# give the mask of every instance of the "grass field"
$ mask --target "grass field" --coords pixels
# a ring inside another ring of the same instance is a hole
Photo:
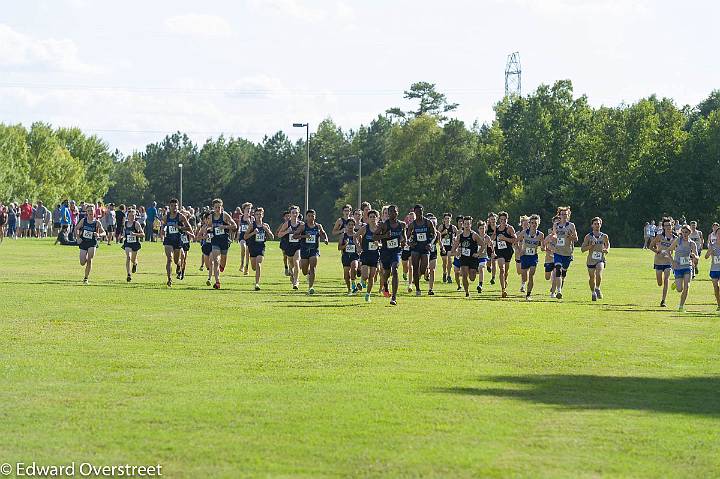
[[[262,292],[252,292],[253,278],[238,275],[238,247],[233,246],[220,292],[207,287],[199,270],[199,246],[193,246],[188,277],[169,290],[164,285],[164,258],[159,244],[145,244],[140,254],[140,269],[132,284],[125,283],[123,252],[116,246],[100,248],[90,285],[82,287],[77,248],[53,246],[50,241],[6,240],[0,247],[0,462],[126,464],[163,464],[164,477],[324,476],[563,477],[720,477],[720,325],[705,262],[691,288],[686,313],[676,312],[678,294],[669,292],[669,308],[661,310],[649,252],[613,249],[606,272],[603,301],[591,303],[582,259],[571,268],[563,303],[548,299],[546,282],[541,279],[535,303],[520,301],[518,276],[511,275],[511,298],[501,301],[497,285],[467,301],[449,285],[438,285],[436,297],[401,295],[396,308],[377,296],[372,304],[344,295],[339,260],[333,245],[322,249],[317,296],[291,291],[276,243],[269,245]]]

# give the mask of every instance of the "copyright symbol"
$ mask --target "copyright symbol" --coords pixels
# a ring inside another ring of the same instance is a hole
[[[0,474],[4,476],[9,476],[12,472],[12,465],[8,463],[3,463],[0,467]]]

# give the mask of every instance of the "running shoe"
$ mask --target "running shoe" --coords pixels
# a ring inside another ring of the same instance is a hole
[[[180,266],[178,265],[176,265],[176,275],[178,275],[179,277],[180,271]]]
[[[442,282],[445,283],[447,282],[447,275],[443,274]]]
[[[288,268],[285,268],[285,276],[290,276],[290,272]]]
[[[292,288],[294,289],[292,290],[298,290],[298,286],[297,284],[293,284]]]
[[[166,284],[168,288],[172,287],[172,281],[173,280],[169,279]]]
[[[664,300],[662,302],[661,300],[660,307],[666,307],[666,303]]]
[[[314,288],[312,287],[308,289],[308,295],[313,295],[315,292]]]
[[[129,282],[131,282],[132,278],[131,279],[131,275],[127,275],[126,281]]]
[[[403,273],[403,281],[407,281],[408,278],[407,273]]]
[[[89,283],[89,282],[88,278],[84,278],[83,280],[83,284],[86,285],[90,284]]]
[[[556,298],[558,299],[562,299],[563,296],[561,291],[558,291],[556,294]]]
[[[503,291],[501,295],[502,298],[507,298],[508,296],[507,292],[505,291]]]
[[[361,280],[360,284],[361,288],[362,289],[366,288],[366,284],[365,280]]]
[[[352,285],[351,291],[348,292],[355,295],[358,291],[357,287],[354,285]]]
[[[220,272],[224,272],[225,267],[221,265],[220,264],[219,270],[220,268]],[[246,273],[247,275],[247,272]]]
[[[597,295],[595,291],[593,291],[591,297],[592,301],[597,301]]]
[[[478,293],[482,293],[482,287],[478,284],[477,288],[476,288]]]
[[[595,291],[598,300],[599,299],[603,299],[603,296],[601,290],[598,288],[597,287]]]
[[[527,294],[525,299],[527,300],[525,301],[532,301],[533,298],[532,297],[530,294]]]
[[[720,306],[718,306],[716,310],[718,312],[720,312]]]
[[[462,289],[462,287],[458,285],[456,291],[461,291]]]
[[[524,291],[525,293],[525,286],[526,285],[522,284],[521,285],[519,292],[523,293]]]
[[[470,296],[469,292],[466,292],[465,294],[465,298],[469,299],[470,297]]]
[[[390,297],[390,293],[386,290],[388,289],[384,289],[383,292],[383,296],[386,298]]]
[[[420,296],[422,295],[421,290],[417,289],[419,290],[416,290],[415,295],[419,297]]]
[[[180,279],[183,280],[184,280],[184,270],[181,271]]]
[[[493,276],[490,281],[490,284],[493,285],[495,284],[495,279]]]
[[[435,294],[433,290],[431,289],[429,289],[428,292],[428,296],[434,296]]]
[[[245,269],[244,271],[244,275],[248,275],[249,273],[248,274],[248,269]],[[223,268],[221,268],[221,273],[223,270]]]
[[[211,281],[209,278],[206,282],[206,285],[209,286],[211,285]]]
[[[678,310],[678,312],[685,312],[685,309],[683,305],[679,305]]]
[[[256,283],[254,289],[256,291],[260,291],[260,285]]]
[[[390,301],[390,305],[394,305],[393,306],[397,305],[397,302],[395,297],[393,297]]]
[[[412,286],[408,285],[407,290],[408,293],[412,293],[413,289]]]
[[[131,271],[133,274],[137,272],[137,264],[133,264],[132,267]]]
[[[371,302],[370,297],[370,293],[366,293],[365,296],[365,302],[369,303]]]

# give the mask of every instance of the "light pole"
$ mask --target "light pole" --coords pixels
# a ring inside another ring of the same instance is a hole
[[[359,168],[358,173],[358,209],[361,209],[362,199],[362,157],[358,155]]]
[[[309,123],[293,123],[293,127],[306,127],[306,138],[307,160],[306,170],[305,193],[305,211],[309,210],[309,185],[310,163],[309,136]]]
[[[179,204],[181,210],[183,203],[183,165],[184,164],[180,163],[178,165],[180,173],[180,178],[179,199]]]

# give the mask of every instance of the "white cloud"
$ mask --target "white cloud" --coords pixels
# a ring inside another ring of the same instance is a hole
[[[221,16],[205,14],[186,14],[184,15],[179,15],[167,18],[164,23],[166,30],[171,33],[180,34],[204,36],[217,37],[228,36],[232,34],[232,26]]]
[[[576,16],[580,15],[587,16],[599,15],[622,16],[633,14],[646,13],[649,9],[649,0],[495,0],[499,3],[512,3],[539,13],[556,16]]]
[[[58,70],[63,72],[87,74],[98,72],[98,68],[83,62],[79,57],[77,45],[71,40],[47,38],[43,39],[34,38],[28,35],[18,32],[8,25],[0,24],[0,66],[7,67],[17,67],[30,70]]]
[[[256,10],[267,15],[278,16],[282,16],[311,23],[321,22],[328,20],[345,22],[351,20],[355,15],[354,9],[342,0],[333,3],[328,2],[322,4],[327,8],[321,8],[311,5],[309,1],[293,0],[249,0],[249,4]]]

